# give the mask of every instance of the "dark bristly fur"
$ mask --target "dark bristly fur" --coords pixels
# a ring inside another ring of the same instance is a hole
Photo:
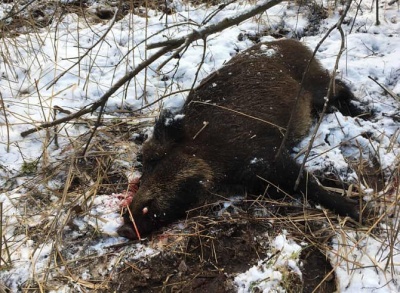
[[[290,155],[290,150],[309,130],[315,114],[322,109],[330,79],[329,75],[316,60],[312,61],[293,119],[293,127],[283,151],[279,158],[275,160],[276,153],[282,141],[300,85],[303,73],[312,54],[305,46],[295,40],[282,40],[268,43],[258,44],[236,56],[218,71],[209,76],[197,89],[190,94],[181,112],[183,118],[164,111],[155,125],[154,134],[143,146],[143,174],[138,192],[134,197],[130,207],[140,234],[144,235],[163,225],[184,216],[187,210],[207,200],[213,200],[211,194],[232,189],[241,186],[250,193],[256,194],[264,192],[265,184],[257,175],[268,180],[290,194],[294,193],[294,185],[300,168]],[[306,194],[311,201],[317,202],[339,214],[357,218],[358,214],[355,202],[339,195],[330,193],[322,188],[312,179],[307,180],[304,173],[297,193]],[[328,110],[337,109],[347,115],[359,115],[357,108],[350,102],[354,97],[344,83],[337,81],[335,86],[336,94],[331,97]],[[120,235],[132,239],[136,238],[129,216],[125,214],[125,223],[118,231]]]

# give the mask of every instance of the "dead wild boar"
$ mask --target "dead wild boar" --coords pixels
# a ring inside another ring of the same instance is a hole
[[[233,57],[227,64],[204,80],[189,96],[181,112],[173,114],[165,110],[155,124],[153,136],[143,144],[143,174],[140,181],[140,186],[129,207],[139,232],[144,235],[185,215],[186,211],[205,202],[219,199],[215,194],[229,195],[240,190],[253,194],[259,194],[265,191],[266,183],[257,176],[264,178],[289,194],[302,194],[313,202],[318,203],[342,215],[348,215],[354,218],[358,217],[357,203],[339,195],[330,193],[322,188],[312,179],[305,180],[307,176],[303,175],[297,191],[293,191],[300,168],[290,155],[290,151],[308,131],[316,115],[323,107],[329,84],[330,76],[322,67],[318,61],[313,60],[293,115],[293,126],[288,134],[285,146],[279,157],[275,158],[284,136],[306,66],[312,55],[311,51],[299,42],[292,40],[281,40],[256,45]],[[359,114],[358,110],[351,102],[354,97],[346,85],[340,81],[335,82],[335,94],[330,97],[329,112],[335,108],[347,115]],[[124,218],[125,224],[118,229],[119,235],[132,239],[137,239],[129,214],[125,213]]]

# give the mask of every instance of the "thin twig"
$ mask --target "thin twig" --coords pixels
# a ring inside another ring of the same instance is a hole
[[[9,153],[10,149],[10,137],[9,124],[7,116],[6,109],[4,102],[3,97],[0,91],[0,105],[3,110],[5,122],[6,127],[7,139],[7,153]]]
[[[376,19],[375,25],[380,25],[379,14],[379,0],[375,0]]]
[[[317,45],[313,52],[312,56],[308,63],[306,68],[302,76],[302,79],[300,84],[300,88],[295,99],[295,103],[292,109],[291,113],[287,127],[287,131],[282,141],[277,153],[275,157],[275,161],[280,156],[288,138],[290,134],[291,130],[291,129],[294,125],[293,124],[294,118],[293,118],[296,111],[298,111],[298,106],[297,106],[300,99],[299,98],[304,88],[304,85],[305,79],[308,73],[312,61],[314,60],[316,53],[321,45],[329,35],[336,27],[337,29],[337,24],[335,24],[335,25],[331,27],[325,35],[320,41]],[[330,86],[329,89],[330,91]]]
[[[330,97],[334,81],[335,83],[335,73],[338,66],[338,63],[341,55],[344,50],[344,34],[341,28],[341,26],[348,11],[351,5],[352,0],[348,0],[346,7],[343,13],[337,23],[329,30],[325,36],[321,41],[319,45],[326,39],[331,31],[335,28],[337,28],[341,34],[342,38],[341,47],[336,60],[335,66],[332,72],[332,77],[328,89],[327,97]],[[316,126],[313,134],[311,137],[308,148],[305,155],[302,163],[300,169],[295,185],[294,189],[296,190],[300,182],[306,162],[310,153],[318,130],[328,106],[328,98],[325,103]]]
[[[12,18],[16,16],[19,16],[22,11],[23,11],[29,6],[37,0],[31,0],[18,10],[14,12],[12,8],[9,13],[7,15],[0,19],[0,22],[5,23],[6,20],[10,18]],[[13,8],[17,6],[17,4],[16,3],[13,7]]]
[[[3,202],[0,201],[0,267],[1,269],[2,254],[3,246],[2,248],[3,244],[2,246],[2,241],[3,229],[2,231],[3,225],[2,219],[3,217]]]
[[[172,46],[177,47],[183,44],[188,40],[192,42],[199,39],[203,39],[208,36],[212,34],[223,30],[227,28],[238,24],[243,21],[248,19],[282,2],[282,0],[266,0],[254,6],[254,8],[248,10],[243,13],[237,15],[232,17],[225,18],[219,23],[206,26],[197,30],[193,30],[193,32],[186,36],[178,39],[173,39],[161,42],[150,44],[147,47],[147,49],[151,49],[168,46]]]
[[[206,56],[207,40],[205,39],[203,39],[203,51],[202,58],[199,65],[198,64],[197,68],[193,82],[191,87],[190,90],[191,92],[195,87],[195,85],[197,81],[198,77],[199,74],[203,64]]]
[[[387,93],[394,99],[398,101],[400,101],[400,97],[393,92],[393,91],[389,89],[385,86],[378,82],[377,79],[376,79],[371,76],[369,76],[367,77],[373,81]]]
[[[202,25],[204,25],[210,21],[213,18],[220,12],[229,5],[237,1],[238,0],[232,0],[226,3],[222,3],[217,9],[212,12],[207,16],[205,18],[202,22]]]
[[[145,67],[151,64],[166,53],[170,51],[172,47],[166,47],[161,49],[156,53],[141,63],[132,71],[127,74],[118,81],[98,100],[88,107],[85,107],[78,111],[72,114],[56,120],[49,122],[43,123],[37,127],[28,130],[21,133],[22,138],[28,135],[36,132],[40,130],[55,126],[55,125],[67,122],[73,119],[78,118],[86,114],[91,113],[98,109],[104,103],[122,86],[128,81],[130,80],[143,70]]]
[[[161,49],[140,64],[132,71],[128,73],[114,84],[101,98],[88,107],[85,107],[78,111],[72,114],[51,122],[44,123],[34,128],[28,130],[21,133],[21,137],[25,137],[40,130],[55,126],[55,125],[69,121],[95,111],[102,105],[121,87],[148,66],[165,54],[179,47],[183,44],[188,44],[201,38],[204,39],[211,34],[221,31],[231,26],[236,25],[245,20],[265,11],[266,10],[280,3],[283,0],[266,0],[255,6],[254,8],[247,10],[243,13],[233,17],[224,19],[219,23],[203,27],[202,29],[196,30],[184,37],[178,39],[168,40],[170,41],[148,45],[147,49],[162,47]]]
[[[285,132],[285,128],[281,127],[280,126],[263,119],[257,117],[232,109],[222,106],[206,102],[198,101],[191,101],[191,103],[193,103],[211,106],[215,107],[232,112],[236,114],[240,115],[256,120],[270,125],[278,129],[281,133]]]
[[[100,106],[100,110],[94,127],[84,149],[82,155],[84,157],[87,151],[91,141],[95,134],[97,130],[101,123],[101,119],[102,115],[104,112],[105,107],[107,100],[105,100],[103,104]]]
[[[120,9],[120,4],[117,10],[116,8],[116,10],[112,20],[105,33],[88,49],[87,49],[85,53],[78,58],[79,59],[63,72],[56,77],[46,88],[46,90],[47,90],[56,83],[57,83],[60,78],[61,78],[67,73],[74,67],[81,62],[83,58],[87,56],[98,44],[104,40],[105,36],[109,33],[116,22],[118,13],[119,13]]]

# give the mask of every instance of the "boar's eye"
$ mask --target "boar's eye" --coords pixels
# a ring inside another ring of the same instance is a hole
[[[162,160],[165,155],[165,153],[159,154],[161,153],[155,153],[150,156],[143,155],[143,164],[144,170],[150,171]]]
[[[144,161],[145,165],[146,163],[149,164],[156,163],[161,160],[162,157],[157,155],[152,156],[146,157],[145,156]]]

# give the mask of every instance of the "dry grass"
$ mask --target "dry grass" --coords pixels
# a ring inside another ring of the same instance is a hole
[[[90,248],[103,237],[98,229],[88,225],[84,234],[74,222],[75,218],[94,217],[90,212],[97,196],[101,194],[121,193],[127,189],[128,175],[134,168],[139,146],[131,141],[132,133],[142,132],[144,128],[151,126],[155,113],[144,117],[136,117],[125,119],[104,119],[90,143],[84,157],[82,153],[89,141],[90,131],[96,123],[95,119],[81,118],[70,123],[76,126],[87,128],[85,134],[77,136],[71,135],[61,127],[45,132],[38,137],[42,142],[44,148],[35,161],[26,160],[20,171],[9,178],[8,185],[1,189],[11,204],[4,211],[0,202],[0,235],[6,235],[5,231],[12,230],[13,238],[0,238],[0,269],[4,271],[18,267],[19,252],[26,251],[30,254],[31,266],[35,268],[30,279],[21,285],[21,291],[45,292],[66,284],[83,291],[107,290],[108,286],[119,270],[127,269],[121,263],[133,270],[140,270],[132,261],[132,253],[138,253],[132,246],[116,245],[100,255]],[[218,205],[203,207],[196,211],[194,216],[187,219],[184,226],[170,226],[146,244],[156,249],[181,256],[190,254],[188,243],[195,242],[200,253],[198,257],[200,263],[213,259],[215,264],[220,256],[214,246],[219,237],[231,237],[229,228],[255,226],[260,235],[256,235],[258,243],[268,249],[268,239],[262,238],[262,231],[267,231],[272,236],[284,230],[298,242],[306,242],[337,261],[333,269],[345,265],[350,273],[363,269],[362,257],[368,258],[376,271],[395,273],[397,264],[393,257],[398,254],[399,226],[398,169],[392,174],[383,174],[377,151],[373,156],[373,164],[366,163],[364,159],[355,160],[352,165],[358,176],[359,183],[376,191],[367,195],[371,204],[371,213],[365,226],[346,218],[340,218],[325,210],[318,210],[292,202],[276,201],[262,197],[243,201],[237,204],[235,209],[226,210],[215,217],[215,210],[220,210]],[[58,20],[62,6],[54,7],[54,14],[41,17],[40,7],[33,9],[27,5],[25,14],[14,21],[12,26],[0,25],[0,38],[15,36],[21,33],[33,33],[25,50],[30,50],[43,41],[38,29]],[[24,104],[26,94],[37,93],[42,104],[38,105],[48,121],[55,119],[52,98],[72,89],[68,86],[48,97],[41,97],[36,83],[26,87],[22,86],[15,92]],[[298,278],[288,271],[285,280],[288,292],[298,291]],[[63,147],[57,158],[52,158],[48,149],[58,147],[57,140],[70,140],[70,145]],[[92,21],[80,6],[67,6],[67,12],[82,13],[88,22]],[[368,243],[373,241],[378,244],[381,255],[371,255],[368,249]],[[10,76],[17,76],[17,69],[5,58],[6,70]],[[4,117],[17,116],[21,114],[7,110],[1,95],[1,106]],[[35,128],[36,121],[28,115],[18,118]],[[363,189],[359,186],[347,194],[361,198],[365,195],[357,193]],[[146,2],[131,2],[126,11]],[[8,43],[5,47],[21,47],[16,38],[14,43]],[[165,275],[165,289],[177,285],[169,283]],[[136,87],[146,89],[147,83],[142,84],[138,81]],[[45,52],[36,52],[35,59],[40,59]],[[391,138],[394,145],[400,132]],[[6,121],[6,128],[17,126]],[[163,5],[164,2],[151,2],[151,5]],[[332,248],[332,238],[337,239],[337,244]],[[82,278],[89,270],[91,275],[86,279]],[[0,292],[7,291],[0,283]],[[95,55],[90,66],[95,66]],[[147,14],[146,9],[141,9],[142,14]],[[100,18],[98,10],[93,14]],[[96,221],[105,221],[99,216]],[[46,267],[36,267],[40,263]],[[85,83],[93,82],[88,78]]]
[[[43,264],[43,259],[37,259],[34,255],[43,255],[39,251],[48,250],[48,261],[46,267],[38,269],[31,279],[21,287],[26,291],[33,290],[44,291],[57,288],[61,284],[72,284],[83,290],[106,290],[109,282],[121,267],[112,265],[119,263],[129,264],[132,251],[130,246],[110,247],[109,252],[99,255],[94,251],[83,250],[103,237],[95,228],[88,226],[85,234],[76,238],[72,235],[75,218],[89,216],[95,199],[98,194],[120,193],[127,189],[127,175],[132,170],[138,148],[135,144],[129,141],[132,132],[139,132],[144,127],[151,126],[151,121],[134,126],[128,121],[106,125],[99,129],[89,148],[85,157],[80,156],[89,134],[83,135],[75,139],[69,148],[63,150],[62,160],[41,169],[17,191],[24,194],[13,201],[15,210],[25,211],[16,218],[19,224],[14,234],[25,235],[23,239],[3,239],[2,248],[2,270],[7,269],[16,265],[11,260],[15,254],[24,247],[30,247],[32,252],[32,266],[38,261]],[[198,257],[200,263],[213,259],[216,264],[220,257],[214,249],[212,243],[220,239],[222,231],[228,232],[231,227],[253,225],[257,228],[253,231],[260,231],[258,241],[268,249],[268,239],[262,239],[263,231],[268,231],[270,238],[284,230],[299,243],[306,242],[308,246],[315,247],[324,254],[330,254],[332,259],[338,258],[337,265],[347,263],[349,272],[363,268],[361,262],[354,260],[354,253],[369,257],[377,270],[385,272],[389,269],[393,272],[396,264],[391,256],[395,255],[398,238],[399,209],[397,203],[397,183],[394,179],[385,186],[385,195],[373,194],[369,196],[378,202],[374,207],[382,207],[385,213],[378,212],[368,221],[370,225],[360,225],[349,219],[340,218],[326,210],[317,210],[290,202],[276,201],[262,197],[239,202],[231,209],[222,211],[218,217],[215,212],[222,206],[215,204],[193,211],[193,215],[186,220],[184,228],[173,226],[163,230],[163,234],[154,237],[148,245],[167,254],[188,255],[188,243],[196,240],[200,253]],[[376,256],[370,255],[363,243],[369,239],[381,242],[381,251],[390,250],[384,267],[375,262]],[[282,285],[290,292],[296,292],[299,280],[288,270]],[[105,269],[111,266],[111,271],[105,275],[98,274],[99,267]],[[51,181],[65,182],[57,188],[49,188]],[[340,244],[333,249],[330,242],[335,236]],[[81,277],[86,271],[91,271],[91,278],[85,280]],[[76,250],[82,247],[83,251],[77,254],[70,253],[73,246]],[[6,219],[2,226],[7,230],[10,219]],[[135,268],[135,264],[130,263],[129,268]]]
[[[137,132],[144,127],[148,127],[151,123],[145,120],[132,119],[116,123],[106,122],[92,141],[86,154],[83,158],[81,154],[90,133],[80,136],[73,140],[70,146],[63,149],[56,162],[53,161],[47,165],[38,167],[35,171],[35,176],[28,176],[23,185],[9,193],[9,199],[12,204],[9,208],[20,212],[14,216],[6,217],[2,223],[3,231],[8,230],[18,222],[13,234],[20,237],[9,239],[4,238],[2,243],[1,268],[5,270],[12,268],[18,264],[13,261],[20,258],[16,255],[24,247],[29,248],[32,254],[31,265],[35,267],[35,262],[47,263],[47,267],[38,269],[27,283],[22,285],[23,290],[49,290],[55,287],[54,282],[59,283],[59,278],[75,282],[80,286],[94,289],[103,285],[78,279],[81,273],[77,274],[77,270],[86,270],[88,264],[93,263],[93,257],[97,260],[107,258],[107,255],[101,256],[83,253],[81,259],[69,259],[65,256],[66,248],[72,243],[83,247],[87,246],[92,242],[101,239],[99,232],[89,227],[84,240],[75,240],[66,231],[68,226],[74,226],[74,218],[94,217],[90,213],[95,199],[98,194],[120,193],[127,190],[128,176],[134,169],[138,147],[131,139],[132,133]],[[43,255],[42,250],[47,250],[48,261],[43,262],[42,256],[37,260],[34,255]],[[3,214],[12,214],[12,212],[5,210]],[[97,221],[105,221],[98,217]],[[48,277],[56,275],[56,279]]]

